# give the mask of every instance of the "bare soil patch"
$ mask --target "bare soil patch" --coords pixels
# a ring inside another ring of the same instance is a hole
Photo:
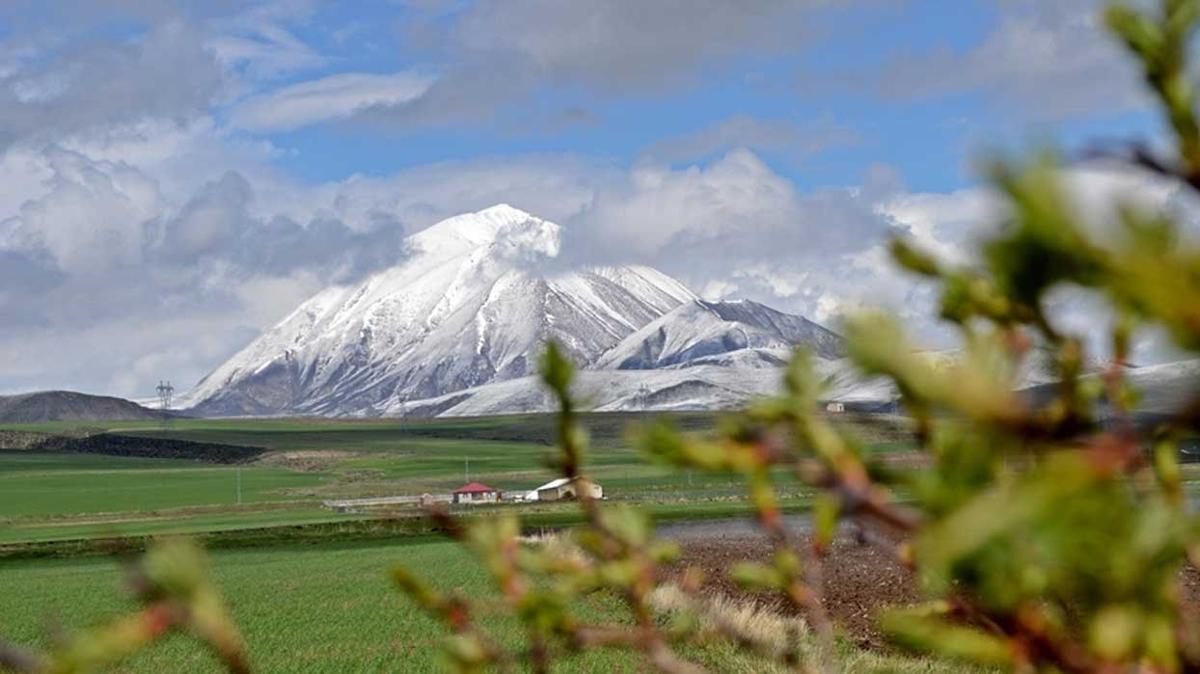
[[[257,462],[265,466],[278,467],[301,472],[325,472],[338,463],[361,455],[355,452],[340,450],[300,450],[296,451],[273,452],[263,455]]]
[[[885,648],[888,644],[877,624],[878,615],[889,608],[917,604],[923,599],[914,573],[880,547],[860,540],[848,528],[836,540],[823,566],[825,605],[838,627],[860,647]],[[724,595],[758,602],[762,605],[785,610],[777,599],[749,593],[729,579],[728,568],[740,561],[768,561],[772,551],[770,542],[749,520],[729,520],[667,525],[659,530],[666,537],[676,540],[682,548],[681,560],[671,570],[671,580],[691,566],[705,571],[705,589]],[[1179,586],[1185,609],[1200,623],[1200,571],[1189,565],[1181,569]],[[791,517],[788,525],[801,541],[806,541],[808,523],[804,517]]]
[[[913,573],[880,548],[860,541],[848,531],[837,538],[824,564],[824,594],[828,611],[834,620],[860,647],[884,647],[885,641],[876,624],[876,617],[883,608],[915,604],[921,599]],[[711,522],[702,527],[667,527],[663,534],[677,541],[683,550],[681,560],[671,571],[677,574],[689,566],[705,571],[705,589],[732,597],[741,597],[764,603],[777,604],[773,599],[749,594],[729,579],[728,568],[740,561],[767,561],[772,551],[771,544],[749,521],[730,520],[722,523]],[[806,536],[807,523],[797,517],[789,523],[799,536]]]

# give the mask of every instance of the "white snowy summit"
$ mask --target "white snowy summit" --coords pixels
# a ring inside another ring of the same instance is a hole
[[[194,413],[216,416],[300,414],[343,415],[470,413],[470,407],[454,410],[466,398],[505,382],[486,396],[488,413],[537,408],[543,399],[532,378],[542,343],[555,338],[585,370],[630,371],[614,385],[634,390],[627,398],[645,406],[662,387],[651,371],[697,368],[696,372],[716,370],[718,380],[736,380],[735,374],[768,367],[770,376],[795,344],[807,343],[824,359],[841,356],[841,338],[812,322],[750,302],[704,302],[679,282],[651,268],[636,266],[588,268],[566,272],[549,270],[560,246],[560,226],[507,205],[498,205],[481,211],[452,217],[410,237],[401,263],[354,286],[335,286],[320,292],[201,381],[185,398]],[[754,392],[735,387],[720,399],[729,404]],[[665,378],[676,388],[695,378],[676,374]],[[674,406],[687,406],[686,395],[670,397]]]

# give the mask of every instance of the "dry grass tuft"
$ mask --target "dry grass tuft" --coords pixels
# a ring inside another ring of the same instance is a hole
[[[685,615],[697,620],[701,632],[713,636],[720,635],[738,642],[745,647],[772,658],[782,657],[784,653],[800,651],[809,632],[806,621],[802,617],[786,615],[773,605],[762,605],[752,601],[735,599],[723,594],[712,594],[701,597],[691,596],[672,583],[657,588],[651,599],[654,606],[664,617]]]
[[[589,559],[585,552],[578,547],[569,532],[546,532],[519,537],[522,544],[541,547],[548,555],[559,562],[580,568],[588,564]]]

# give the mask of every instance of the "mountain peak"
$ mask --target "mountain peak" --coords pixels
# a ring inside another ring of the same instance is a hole
[[[500,203],[478,211],[460,214],[441,221],[416,234],[411,238],[417,247],[426,251],[455,251],[490,244],[501,239],[507,239],[517,244],[531,245],[536,250],[548,252],[552,255],[557,252],[560,229],[558,225],[504,203]]]
[[[514,207],[507,203],[502,202],[480,210],[474,214],[479,216],[518,221],[535,217],[530,213]]]

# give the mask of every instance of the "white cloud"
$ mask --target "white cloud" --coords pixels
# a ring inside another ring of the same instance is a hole
[[[10,64],[7,79],[0,82],[0,149],[18,143],[59,142],[65,137],[156,119],[181,124],[205,115],[224,85],[221,68],[205,45],[203,28],[171,17],[148,26],[145,31],[126,41],[114,42],[46,40],[24,48],[31,54]]]
[[[592,119],[587,106],[610,96],[660,96],[665,92],[687,89],[763,57],[791,57],[815,45],[824,35],[821,27],[822,9],[880,5],[886,0],[771,0],[763,3],[734,0],[608,0],[601,2],[550,0],[475,0],[471,2],[410,2],[401,26],[405,48],[427,55],[431,61],[442,65],[441,76],[413,106],[373,111],[372,118],[403,125],[501,121],[519,127],[537,117],[540,131],[567,122]],[[545,100],[564,95],[569,99],[565,106]]]
[[[606,2],[564,2],[560,0],[478,0],[457,15],[448,32],[448,48],[466,61],[490,61],[503,67],[528,67],[545,74],[551,80],[580,82],[596,87],[619,90],[657,88],[695,75],[698,70],[718,59],[749,53],[764,53],[797,50],[806,42],[804,12],[829,4],[821,0],[783,0],[748,4],[729,0],[660,0],[650,3],[639,0],[610,0]]]
[[[327,64],[328,59],[296,36],[288,26],[309,19],[315,8],[312,0],[270,0],[251,5],[238,13],[215,21],[215,34],[208,40],[208,45],[222,65],[229,70],[238,73],[251,81],[268,80],[291,73],[320,67]]]
[[[337,279],[353,278],[403,258],[403,223],[380,218],[354,229],[315,207],[293,219],[272,211],[272,196],[256,210],[256,191],[248,176],[268,194],[303,194],[303,188],[281,180],[261,166],[262,155],[223,141],[208,123],[183,132],[173,125],[139,127],[137,132],[73,137],[71,147],[11,148],[0,157],[0,390],[63,387],[128,395],[145,393],[136,387],[161,376],[192,381],[309,294]],[[170,363],[173,371],[137,378],[146,363]]]
[[[255,79],[268,79],[291,72],[319,67],[326,63],[326,59],[279,25],[261,24],[242,35],[228,34],[215,37],[208,42],[220,62],[228,68],[245,70],[246,74]]]
[[[733,271],[734,278],[749,279],[767,287],[779,299],[791,299],[798,296],[811,286],[809,273],[793,269],[783,268],[775,264],[765,263],[758,263]]]
[[[975,187],[944,193],[898,193],[880,201],[877,210],[906,228],[917,243],[946,260],[960,264],[970,263],[978,243],[994,233],[997,224],[1003,221],[1007,212],[1004,200],[989,188]],[[1092,235],[1107,237],[1115,233],[1120,207],[1131,206],[1147,209],[1171,208],[1187,222],[1186,213],[1196,213],[1197,204],[1184,202],[1188,195],[1175,184],[1142,171],[1112,165],[1074,166],[1062,174],[1063,186],[1073,207],[1080,215],[1080,221],[1093,227]]]
[[[600,194],[587,218],[595,223],[587,234],[595,239],[587,243],[590,250],[629,252],[640,257],[665,253],[667,248],[700,245],[737,237],[756,238],[751,228],[768,228],[779,225],[781,218],[786,218],[796,209],[796,195],[790,182],[774,173],[757,155],[739,148],[706,166],[693,165],[679,170],[660,165],[634,166],[625,183],[613,191]]]
[[[115,266],[137,265],[141,260],[142,226],[158,209],[157,192],[152,180],[127,165],[98,162],[68,151],[53,149],[40,156],[44,164],[40,169],[49,173],[45,183],[48,191],[38,198],[26,200],[20,207],[18,215],[2,225],[9,241],[24,242],[25,247],[36,246],[46,251],[62,271],[73,274],[92,275],[107,272]]]
[[[404,105],[421,97],[436,80],[432,75],[414,72],[401,72],[392,74],[342,73],[287,86],[249,99],[238,105],[232,113],[232,124],[238,127],[258,131],[283,131],[326,121],[344,119],[373,108],[390,108]]]
[[[945,193],[900,193],[879,204],[877,208],[880,213],[907,227],[914,240],[925,249],[949,261],[964,263],[968,258],[967,243],[991,227],[1001,213],[999,200],[988,190],[974,188]]]
[[[567,255],[577,262],[640,262],[650,264],[684,281],[707,297],[744,297],[827,321],[835,320],[834,309],[867,300],[914,311],[930,307],[928,295],[920,299],[910,294],[911,280],[893,272],[890,265],[869,263],[871,252],[881,250],[890,235],[908,230],[877,207],[892,192],[857,188],[802,191],[748,150],[738,149],[709,162],[676,168],[659,165],[640,165],[601,184],[589,206],[567,221]]]
[[[902,98],[933,96],[975,91],[1030,119],[1051,120],[1094,113],[1099,109],[1115,113],[1146,104],[1139,75],[1117,42],[1106,31],[1100,19],[1105,4],[1104,0],[1005,0],[996,2],[999,18],[990,32],[980,41],[964,51],[945,47],[924,53],[893,56],[879,78],[885,93]]]
[[[715,279],[707,282],[699,291],[700,296],[707,300],[714,301],[722,300],[732,295],[737,292],[738,288],[736,284],[723,280]]]
[[[853,130],[827,118],[808,124],[799,124],[789,120],[755,118],[747,115],[736,115],[695,132],[658,141],[649,146],[642,154],[649,161],[670,162],[699,159],[734,148],[744,148],[752,150],[786,154],[789,159],[798,160],[834,146],[855,144],[860,136]]]

